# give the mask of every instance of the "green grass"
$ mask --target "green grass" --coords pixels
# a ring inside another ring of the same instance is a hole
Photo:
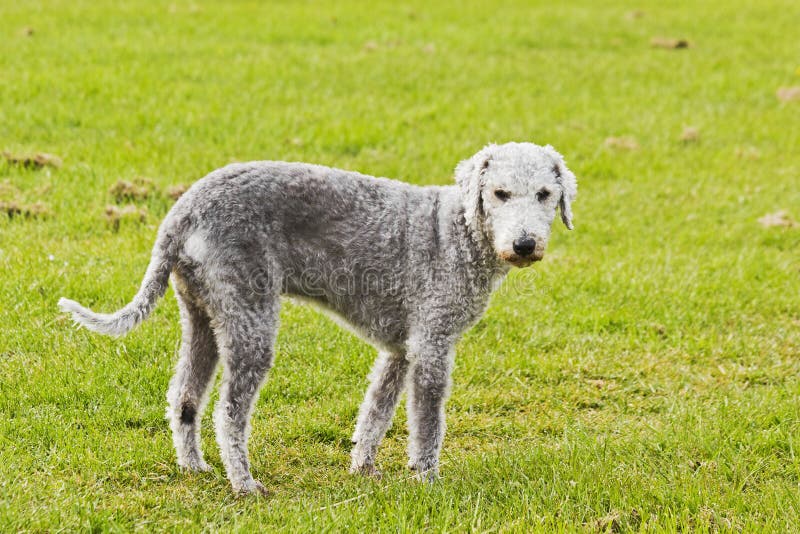
[[[0,530],[221,530],[500,531],[647,530],[798,531],[800,491],[800,228],[763,228],[756,219],[784,208],[800,220],[800,102],[780,103],[776,88],[800,84],[797,32],[800,17],[794,0],[678,2],[493,2],[338,3],[31,1],[0,4],[0,151],[55,153],[64,166],[31,171],[0,162],[0,202],[45,203],[48,215],[0,219]],[[318,162],[423,184],[449,184],[454,164],[490,141],[550,142],[564,154],[580,182],[573,232],[555,229],[548,257],[533,270],[513,273],[483,319],[459,344],[440,484],[428,488],[407,480],[405,414],[401,408],[379,456],[385,479],[376,483],[347,475],[349,438],[374,351],[309,308],[285,305],[277,362],[255,411],[251,447],[254,473],[274,492],[270,500],[235,498],[224,477],[207,415],[203,444],[215,473],[189,476],[178,471],[164,414],[165,393],[179,338],[176,304],[169,295],[140,329],[117,341],[74,329],[55,309],[58,296],[70,296],[101,310],[114,310],[132,297],[144,272],[158,223],[172,203],[163,193],[137,203],[148,210],[145,223],[129,218],[116,227],[103,219],[112,183],[145,176],[160,188],[190,182],[233,160],[278,159]],[[687,37],[693,46],[683,51],[650,48],[650,38]],[[639,150],[606,148],[605,138],[634,136]],[[686,125],[700,129],[699,142],[679,141]]]

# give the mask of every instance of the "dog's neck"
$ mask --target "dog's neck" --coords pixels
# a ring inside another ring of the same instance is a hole
[[[501,280],[510,271],[510,266],[499,258],[495,252],[491,238],[487,235],[482,226],[485,221],[484,215],[480,215],[478,219],[468,223],[465,215],[466,209],[462,202],[459,187],[455,186],[452,191],[457,195],[450,207],[452,211],[451,216],[453,223],[452,230],[454,234],[455,240],[462,248],[461,252],[472,268],[486,274],[491,278]]]

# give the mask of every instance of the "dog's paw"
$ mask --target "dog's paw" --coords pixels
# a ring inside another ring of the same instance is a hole
[[[422,467],[414,463],[409,462],[408,467],[414,472],[413,479],[422,483],[428,484],[432,484],[439,480],[438,466]]]
[[[365,465],[360,467],[354,466],[350,468],[350,473],[359,475],[377,480],[379,480],[383,477],[382,472],[376,469],[374,465]]]
[[[208,472],[212,470],[211,466],[201,459],[196,459],[196,458],[179,462],[179,467],[183,470],[190,472]]]
[[[268,497],[269,493],[265,486],[257,480],[252,479],[239,484],[234,484],[234,490],[238,495],[243,496],[253,495],[263,497]]]
[[[417,471],[414,475],[414,480],[424,484],[431,485],[439,481],[440,479],[438,472],[438,470],[432,469],[422,471]]]
[[[259,481],[255,481],[255,488],[258,495],[262,497],[267,497],[269,496],[269,492],[265,486],[261,483]]]

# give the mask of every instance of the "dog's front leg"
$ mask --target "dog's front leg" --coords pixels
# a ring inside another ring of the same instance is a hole
[[[409,467],[416,471],[421,480],[431,482],[438,478],[439,457],[445,432],[445,402],[449,393],[454,351],[452,343],[448,340],[437,339],[418,344],[409,354],[412,364],[409,376],[407,404],[409,431]]]

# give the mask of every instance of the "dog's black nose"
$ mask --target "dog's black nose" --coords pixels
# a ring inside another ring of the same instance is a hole
[[[534,252],[536,245],[535,240],[530,237],[526,236],[513,241],[513,249],[516,254],[520,256],[524,257],[528,256]]]

